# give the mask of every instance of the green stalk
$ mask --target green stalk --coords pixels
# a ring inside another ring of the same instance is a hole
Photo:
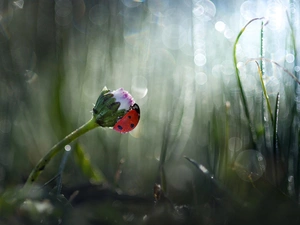
[[[96,121],[94,117],[92,117],[89,121],[71,133],[51,148],[47,154],[41,159],[32,171],[29,176],[23,188],[27,191],[31,190],[30,189],[30,186],[35,182],[41,173],[42,173],[46,166],[57,153],[63,150],[66,145],[70,143],[77,138],[87,132],[99,126],[96,122]]]
[[[242,28],[242,29],[239,33],[235,41],[234,45],[233,54],[234,66],[238,83],[239,88],[241,92],[242,101],[244,108],[246,117],[248,121],[250,132],[252,135],[252,141],[255,146],[256,144],[256,136],[253,125],[252,125],[250,117],[250,113],[248,107],[247,102],[242,84],[240,78],[239,71],[237,66],[237,62],[236,51],[237,45],[240,38],[243,33],[248,25],[254,21],[263,19],[265,18],[255,18],[251,20]]]
[[[261,24],[260,40],[260,56],[261,58],[260,63],[260,67],[262,72],[262,76],[264,76],[264,66],[262,58],[264,57],[264,53],[263,49],[265,48],[263,48],[264,34],[263,29],[264,25],[263,20]]]
[[[275,115],[273,129],[273,146],[274,164],[274,173],[275,183],[278,188],[278,167],[277,169],[279,158],[279,152],[278,135],[278,125],[279,107],[280,95],[278,92],[276,99],[275,111]]]
[[[256,63],[258,68],[258,72],[259,74],[262,87],[262,88],[264,95],[265,98],[267,103],[267,107],[269,112],[273,127],[274,129],[274,121],[272,112],[270,103],[266,88],[264,84],[262,71],[257,61],[254,62]]]

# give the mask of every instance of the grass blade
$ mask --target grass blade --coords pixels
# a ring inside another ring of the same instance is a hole
[[[242,29],[239,33],[235,41],[233,51],[234,69],[235,67],[236,76],[238,83],[239,88],[241,93],[242,102],[244,107],[245,114],[249,125],[250,132],[252,135],[252,141],[256,149],[256,144],[257,138],[255,133],[254,128],[251,122],[249,108],[248,110],[248,106],[245,94],[240,77],[239,70],[237,66],[237,62],[236,51],[237,45],[240,38],[243,33],[248,25],[254,21],[264,19],[263,17],[261,18],[255,18],[249,21]]]
[[[257,64],[259,76],[260,76],[260,80],[262,87],[263,93],[267,103],[268,112],[269,112],[273,127],[274,129],[274,120],[272,112],[270,103],[266,88],[263,80],[263,76],[262,71],[257,61],[254,62]]]
[[[274,127],[273,132],[273,148],[274,166],[274,178],[276,186],[278,187],[278,175],[279,153],[278,136],[278,121],[279,109],[280,95],[278,92],[276,99],[275,111],[275,115],[273,127]]]

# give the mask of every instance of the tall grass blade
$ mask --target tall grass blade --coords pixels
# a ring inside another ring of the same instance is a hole
[[[273,128],[274,126],[273,133],[273,148],[274,166],[274,178],[276,186],[278,187],[278,175],[279,157],[279,153],[278,134],[278,125],[279,107],[280,99],[280,95],[278,92],[276,99],[275,112],[274,123]]]
[[[296,83],[300,84],[300,80],[293,74],[283,67],[278,63],[270,59],[266,58],[252,58],[248,60],[247,60],[245,64],[245,65],[250,62],[254,61],[261,60],[268,62],[269,62],[275,65],[281,69],[286,73],[292,78],[293,78]]]
[[[260,80],[262,87],[263,93],[266,100],[267,106],[267,107],[272,123],[274,129],[274,120],[272,112],[270,103],[266,88],[263,80],[263,76],[262,71],[257,61],[254,62],[257,64],[259,76],[260,76]]]
[[[263,17],[261,18],[255,18],[249,21],[242,29],[239,33],[235,41],[233,50],[233,54],[234,66],[237,80],[239,89],[240,89],[242,101],[245,113],[249,126],[249,128],[253,144],[256,149],[256,143],[257,139],[255,131],[250,118],[250,114],[245,94],[240,77],[239,70],[237,66],[237,62],[236,51],[237,45],[240,38],[243,33],[248,25],[254,21],[264,19]]]
[[[68,158],[71,152],[71,150],[67,151],[65,151],[63,155],[63,157],[60,164],[59,169],[58,175],[56,179],[57,185],[57,194],[58,196],[61,192],[62,186],[62,174],[66,164]]]

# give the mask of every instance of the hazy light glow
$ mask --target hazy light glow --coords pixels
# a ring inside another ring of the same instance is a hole
[[[286,21],[286,8],[281,4],[277,2],[271,2],[268,6],[266,16],[269,22],[267,27],[272,30],[274,30],[278,31],[283,29]]]

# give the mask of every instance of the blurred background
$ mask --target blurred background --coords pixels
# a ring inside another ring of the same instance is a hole
[[[192,205],[196,211],[188,219],[205,224],[222,224],[229,219],[222,214],[216,223],[212,218],[220,212],[216,208],[225,208],[234,201],[245,207],[251,205],[250,217],[269,204],[275,204],[269,199],[283,199],[284,204],[279,211],[272,211],[277,217],[271,221],[275,223],[299,202],[300,173],[299,136],[299,88],[292,76],[298,77],[300,67],[297,52],[299,48],[299,2],[291,0],[244,1],[240,0],[217,1],[197,0],[121,0],[117,1],[93,0],[0,0],[0,193],[5,193],[23,185],[31,171],[39,160],[57,142],[91,118],[91,111],[103,87],[113,90],[122,87],[130,92],[141,108],[141,117],[138,127],[128,134],[120,134],[110,129],[98,128],[84,135],[67,148],[72,152],[67,156],[61,182],[63,190],[75,189],[84,184],[109,184],[127,196],[140,196],[153,202],[153,187],[155,183],[161,184],[165,198],[173,204],[181,206],[186,205],[190,214]],[[39,185],[45,184],[58,173],[65,153],[60,153],[51,161],[38,181]],[[147,221],[147,213],[142,212],[140,218],[132,212],[121,216],[123,222]],[[245,29],[236,46],[234,42],[242,28],[252,19],[261,17],[265,19],[254,21]],[[98,177],[97,182],[91,182],[91,176],[85,172],[85,167],[91,167]],[[237,65],[242,86],[239,85],[233,59],[234,45],[236,49]],[[267,92],[273,118],[269,113],[262,83]],[[86,164],[79,163],[80,155],[78,149],[85,154]],[[259,63],[262,74],[262,81],[253,58]],[[57,185],[53,182],[46,185],[50,189]],[[288,217],[293,221],[299,222],[299,218]],[[194,160],[194,164],[184,158],[184,156]],[[245,104],[249,112],[249,118],[245,112]],[[240,100],[244,93],[246,103]],[[270,218],[264,214],[261,218]],[[279,92],[280,100],[276,100]]]

